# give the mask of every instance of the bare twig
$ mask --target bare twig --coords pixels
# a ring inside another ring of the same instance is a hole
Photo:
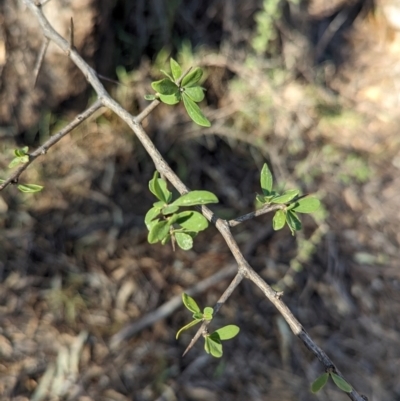
[[[2,190],[10,184],[18,182],[20,176],[25,169],[37,158],[42,155],[46,154],[49,148],[50,148],[84,121],[103,106],[101,101],[99,99],[86,110],[80,114],[69,124],[61,130],[56,134],[52,136],[42,145],[33,152],[29,154],[29,161],[23,164],[14,171],[10,177],[0,184],[0,191]]]
[[[35,67],[34,68],[33,74],[34,76],[34,88],[36,85],[37,81],[41,66],[42,66],[45,54],[47,50],[50,40],[47,38],[45,38],[40,50]]]
[[[246,221],[267,213],[277,210],[286,208],[284,204],[276,204],[272,205],[268,204],[257,210],[231,220],[228,223],[230,227],[234,227]]]
[[[214,308],[214,314],[216,314],[219,310],[243,279],[244,278],[243,274],[239,271],[229,285],[220,298],[217,302]],[[200,337],[202,335],[206,335],[208,327],[212,320],[205,320],[200,327],[197,332],[184,352],[182,356],[185,356],[187,353],[194,345]]]
[[[108,77],[101,74],[97,73],[97,75],[101,80],[105,81],[118,85],[126,87],[129,87],[129,85],[124,84],[114,79],[112,79]]]
[[[142,121],[160,104],[160,101],[156,100],[152,101],[140,114],[136,116],[136,121],[140,123]]]
[[[152,159],[157,170],[168,179],[181,195],[190,191],[165,161],[144,130],[140,123],[140,119],[131,115],[110,97],[92,69],[82,58],[75,49],[71,49],[69,43],[54,30],[42,12],[41,8],[36,6],[33,0],[24,0],[37,19],[45,36],[56,43],[71,59],[82,72],[97,94],[101,103],[117,114],[133,130]],[[282,300],[280,295],[271,288],[251,267],[244,257],[232,235],[228,223],[214,215],[212,211],[205,206],[201,206],[201,211],[206,218],[215,224],[231,251],[238,265],[238,272],[239,276],[247,277],[257,285],[283,316],[295,335],[299,337],[315,356],[320,360],[324,367],[340,374],[338,370],[329,358],[315,343],[307,333]],[[348,395],[350,399],[357,401],[366,401],[353,389]]]
[[[336,15],[336,16],[330,23],[320,39],[317,44],[315,48],[314,60],[317,62],[323,53],[335,34],[346,21],[349,13],[349,9],[345,8]]]
[[[70,47],[73,48],[75,47],[74,42],[74,24],[72,16],[70,19]]]

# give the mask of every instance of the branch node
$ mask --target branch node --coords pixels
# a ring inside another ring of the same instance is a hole
[[[284,292],[282,291],[277,291],[279,292],[275,292],[275,298],[280,300],[283,296],[284,294]]]

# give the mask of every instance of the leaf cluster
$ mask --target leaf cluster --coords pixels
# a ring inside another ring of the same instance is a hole
[[[205,351],[215,357],[220,358],[223,354],[223,349],[222,342],[234,338],[238,334],[240,330],[238,326],[234,325],[227,325],[217,330],[211,334],[204,334],[205,344]],[[182,299],[184,304],[187,309],[193,313],[193,320],[178,331],[176,336],[176,340],[182,332],[203,321],[211,321],[213,317],[213,308],[206,306],[202,312],[194,299],[183,292]]]
[[[28,162],[29,161],[28,146],[22,147],[24,148],[14,150],[14,154],[15,156],[10,163],[9,162],[8,168],[13,168],[20,164],[23,164]],[[36,184],[18,184],[17,187],[21,192],[27,193],[31,193],[40,192],[43,188],[44,187]],[[0,179],[0,184],[4,183],[5,181],[4,179]]]
[[[162,102],[169,105],[174,105],[182,101],[189,116],[196,124],[206,127],[210,127],[211,123],[204,115],[197,103],[201,102],[204,98],[204,88],[199,85],[199,82],[203,74],[203,70],[198,67],[185,73],[182,73],[182,67],[171,57],[170,62],[171,74],[161,69],[161,71],[167,78],[152,82],[151,86],[156,91],[156,95],[146,95],[144,99],[151,100],[158,99]]]
[[[193,247],[193,240],[199,232],[205,230],[208,226],[208,221],[201,213],[191,210],[180,210],[181,207],[188,207],[218,202],[218,198],[211,192],[202,190],[189,192],[172,201],[172,193],[168,190],[166,181],[160,177],[157,170],[149,184],[149,190],[157,197],[158,201],[154,203],[152,208],[146,213],[145,222],[146,226],[149,231],[148,238],[148,242],[152,244],[160,241],[163,245],[172,239],[173,247],[176,242],[180,248],[187,251]]]
[[[320,202],[317,198],[309,196],[299,196],[300,191],[296,189],[288,190],[281,194],[273,190],[273,176],[266,162],[263,166],[260,177],[260,183],[262,191],[262,195],[258,194],[256,198],[262,205],[281,204],[284,206],[275,212],[273,219],[273,226],[274,230],[279,230],[283,228],[286,222],[293,235],[297,231],[301,230],[302,226],[298,213],[311,213],[316,211],[320,207]]]
[[[22,164],[28,162],[29,160],[29,156],[27,153],[29,148],[28,147],[28,146],[23,147],[25,148],[20,149],[16,149],[14,150],[14,154],[16,157],[9,163],[8,168],[12,168],[18,165],[18,164]]]
[[[352,386],[348,383],[341,377],[335,373],[333,372],[326,372],[321,375],[312,383],[311,388],[312,393],[316,393],[320,391],[326,384],[328,380],[330,376],[332,380],[337,387],[343,391],[349,393],[352,391]]]

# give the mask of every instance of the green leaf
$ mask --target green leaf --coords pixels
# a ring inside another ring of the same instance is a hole
[[[204,314],[208,314],[213,315],[213,313],[214,309],[211,307],[205,307],[203,311]]]
[[[196,312],[198,313],[193,313],[193,318],[195,319],[204,320],[203,314],[200,312]]]
[[[25,163],[29,161],[29,156],[27,155],[24,156],[16,157],[9,163],[8,168],[12,168],[18,165],[19,164]]]
[[[174,79],[171,75],[171,74],[162,69],[160,71],[172,81],[174,81]]]
[[[175,235],[176,241],[179,247],[184,250],[188,250],[192,248],[193,246],[193,240],[191,236],[185,233],[180,232],[176,232]]]
[[[203,72],[201,68],[197,67],[188,73],[183,79],[181,85],[183,87],[188,87],[193,86],[197,83],[198,83],[201,78],[203,74]]]
[[[296,213],[291,210],[288,210],[286,213],[286,221],[293,235],[295,234],[295,231],[297,231],[301,230],[302,227],[301,222]]]
[[[213,316],[213,313],[214,311],[212,307],[205,307],[203,312],[203,316],[205,320],[212,320]]]
[[[161,189],[161,191],[163,195],[163,199],[159,199],[162,200],[162,201],[167,203],[171,202],[172,196],[172,192],[168,190],[167,185],[167,181],[164,180],[160,178],[157,181],[157,182]],[[157,184],[156,185],[157,187]]]
[[[150,179],[149,186],[149,190],[161,201],[165,203],[169,203],[172,197],[172,193],[167,189],[167,184],[165,180],[157,177],[159,177],[159,173],[156,170],[151,181]]]
[[[40,192],[43,188],[44,187],[39,185],[33,184],[19,184],[21,185],[17,185],[17,187],[21,192],[26,193],[33,193]]]
[[[283,194],[279,196],[275,197],[271,200],[271,203],[282,204],[290,202],[293,199],[299,194],[299,190],[288,190]]]
[[[296,206],[292,209],[300,213],[310,213],[315,212],[320,206],[320,200],[314,197],[305,197],[296,202]]]
[[[233,338],[239,333],[240,329],[238,326],[234,325],[227,325],[215,331],[213,334],[216,333],[218,334],[220,340],[223,341],[228,340]]]
[[[164,78],[164,79],[157,81],[152,82],[151,85],[154,90],[158,93],[162,95],[172,95],[180,91],[178,87],[174,82],[167,78]]]
[[[165,206],[165,202],[163,201],[158,201],[153,203],[153,207],[159,207],[160,209],[164,207]]]
[[[178,331],[176,335],[176,339],[178,339],[179,335],[184,331],[189,329],[190,328],[202,321],[202,319],[195,319],[188,324],[183,327]]]
[[[195,102],[201,102],[204,98],[205,97],[203,88],[199,86],[193,86],[195,87],[190,87],[184,88],[184,93],[185,93]]]
[[[267,203],[271,203],[272,199],[276,196],[276,192],[275,191],[271,191],[270,195],[264,196],[265,200]]]
[[[119,82],[124,83],[129,83],[130,81],[130,79],[125,68],[121,65],[116,67],[116,74]]]
[[[209,314],[203,314],[203,319],[206,321],[211,321],[213,318],[213,316]]]
[[[153,177],[149,182],[149,190],[158,198],[155,188],[155,183],[159,177],[159,172],[156,170],[153,175]]]
[[[179,213],[177,218],[174,222],[178,224],[185,229],[192,231],[197,232],[205,230],[208,226],[208,221],[203,215],[198,212],[194,211],[186,211]]]
[[[144,94],[144,99],[150,101],[152,101],[156,99],[156,96],[152,94],[146,94],[145,96]]]
[[[182,74],[182,70],[179,64],[172,58],[170,58],[170,64],[172,75],[175,81],[179,79]]]
[[[170,215],[168,219],[171,225],[173,226],[178,218],[179,217],[178,214],[174,213],[175,214]],[[174,230],[174,232],[176,231],[181,232],[183,231]]]
[[[29,149],[29,148],[30,147],[26,146],[20,149],[16,149],[15,148],[14,153],[16,157],[21,157],[26,155]]]
[[[171,205],[180,206],[187,206],[202,205],[212,203],[218,203],[218,198],[212,193],[208,191],[202,190],[195,190],[181,196],[171,203]]]
[[[9,163],[8,168],[13,168],[19,164],[21,163],[21,159],[20,157],[16,157]]]
[[[151,228],[148,235],[148,242],[151,244],[156,243],[163,240],[169,233],[170,223],[169,221],[164,220],[158,222],[153,226]]]
[[[312,393],[316,393],[322,389],[325,385],[327,382],[329,375],[328,373],[324,373],[321,375],[312,383],[311,388]]]
[[[161,220],[159,219],[154,219],[151,221],[146,225],[149,232],[150,232],[155,225]]]
[[[150,227],[150,222],[156,218],[160,213],[161,207],[151,207],[153,208],[149,209],[145,216],[145,224],[148,230],[150,230],[149,225]]]
[[[176,93],[171,95],[167,95],[159,94],[159,99],[164,103],[169,105],[173,105],[179,103],[181,99],[181,96],[179,92]]]
[[[222,345],[220,341],[216,338],[211,336],[205,336],[205,351],[213,356],[218,358],[222,357],[223,353]]]
[[[182,300],[185,307],[193,313],[201,313],[201,311],[195,300],[191,297],[185,293],[182,293]]]
[[[273,218],[273,228],[276,232],[277,231],[283,228],[285,224],[286,218],[285,212],[282,210],[277,210]]]
[[[171,238],[171,234],[169,232],[168,235],[161,240],[161,244],[164,245],[169,242]]]
[[[334,373],[330,373],[331,376],[333,381],[334,381],[335,385],[343,391],[349,393],[352,391],[352,386],[348,383],[341,377],[338,375]]]
[[[169,203],[172,197],[172,193],[167,189],[167,182],[163,179],[157,179],[154,186],[155,190],[159,193],[159,199],[164,202],[167,203]]]
[[[0,179],[0,184],[4,183],[6,180],[4,179]]]
[[[289,205],[287,205],[285,210],[288,211],[288,210],[292,210],[296,207],[297,203],[295,202],[290,203]]]
[[[188,95],[183,92],[182,96],[185,108],[190,118],[197,124],[201,126],[208,127],[212,126],[211,125],[210,121],[205,117],[201,110],[197,105]]]
[[[178,212],[179,207],[172,205],[165,205],[167,206],[163,207],[162,212],[163,215],[169,215],[175,213],[177,210]]]
[[[265,195],[270,195],[273,185],[273,177],[271,172],[266,163],[265,162],[261,171],[260,180],[261,187],[264,194]]]
[[[256,196],[256,200],[260,203],[263,204],[268,203],[265,196],[257,194]]]

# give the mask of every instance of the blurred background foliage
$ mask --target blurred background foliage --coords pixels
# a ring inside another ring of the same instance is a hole
[[[303,193],[315,193],[324,204],[317,214],[303,217],[304,229],[294,239],[288,230],[273,232],[269,215],[233,229],[252,266],[275,288],[284,291],[284,300],[321,347],[330,355],[352,385],[371,400],[391,401],[400,397],[398,374],[400,293],[398,262],[400,240],[398,198],[400,194],[398,116],[400,37],[386,11],[395,1],[317,0],[204,0],[85,2],[96,18],[83,20],[84,11],[71,1],[59,4],[60,13],[73,14],[76,30],[86,24],[92,28],[80,49],[104,78],[109,92],[133,115],[148,105],[144,98],[172,55],[183,67],[202,66],[206,98],[201,107],[212,123],[211,129],[194,126],[181,106],[160,105],[144,123],[144,128],[167,161],[190,188],[214,191],[221,203],[212,208],[222,218],[231,218],[254,210],[261,166],[267,160],[281,188],[301,187]],[[147,187],[155,166],[127,127],[109,111],[102,110],[64,139],[30,167],[20,180],[44,185],[44,191],[36,195],[21,194],[13,186],[0,194],[0,353],[0,392],[2,399],[103,400],[346,400],[346,396],[330,385],[317,396],[309,394],[309,385],[321,372],[321,367],[295,338],[274,308],[247,282],[238,289],[217,317],[216,327],[233,323],[242,327],[239,337],[226,344],[223,360],[213,360],[198,346],[182,360],[181,355],[191,336],[185,332],[177,343],[174,334],[189,318],[183,309],[134,335],[113,351],[108,345],[112,335],[233,261],[213,227],[196,238],[194,251],[185,252],[147,243],[143,217],[154,201]],[[49,82],[43,86],[53,60],[49,54],[36,90],[45,100],[37,103],[33,90],[21,87],[18,99],[0,127],[0,178],[6,178],[14,147],[40,145],[94,99],[92,91],[71,74],[70,90],[56,96]],[[21,42],[13,42],[10,28],[11,2],[6,2],[1,10],[6,25],[0,36],[6,55],[2,63],[2,91],[6,88],[7,61],[15,65]],[[226,279],[195,298],[202,306],[214,304],[227,284]],[[24,123],[20,105],[33,105],[29,123]],[[2,111],[13,97],[2,98]],[[27,56],[18,65],[31,65]]]

